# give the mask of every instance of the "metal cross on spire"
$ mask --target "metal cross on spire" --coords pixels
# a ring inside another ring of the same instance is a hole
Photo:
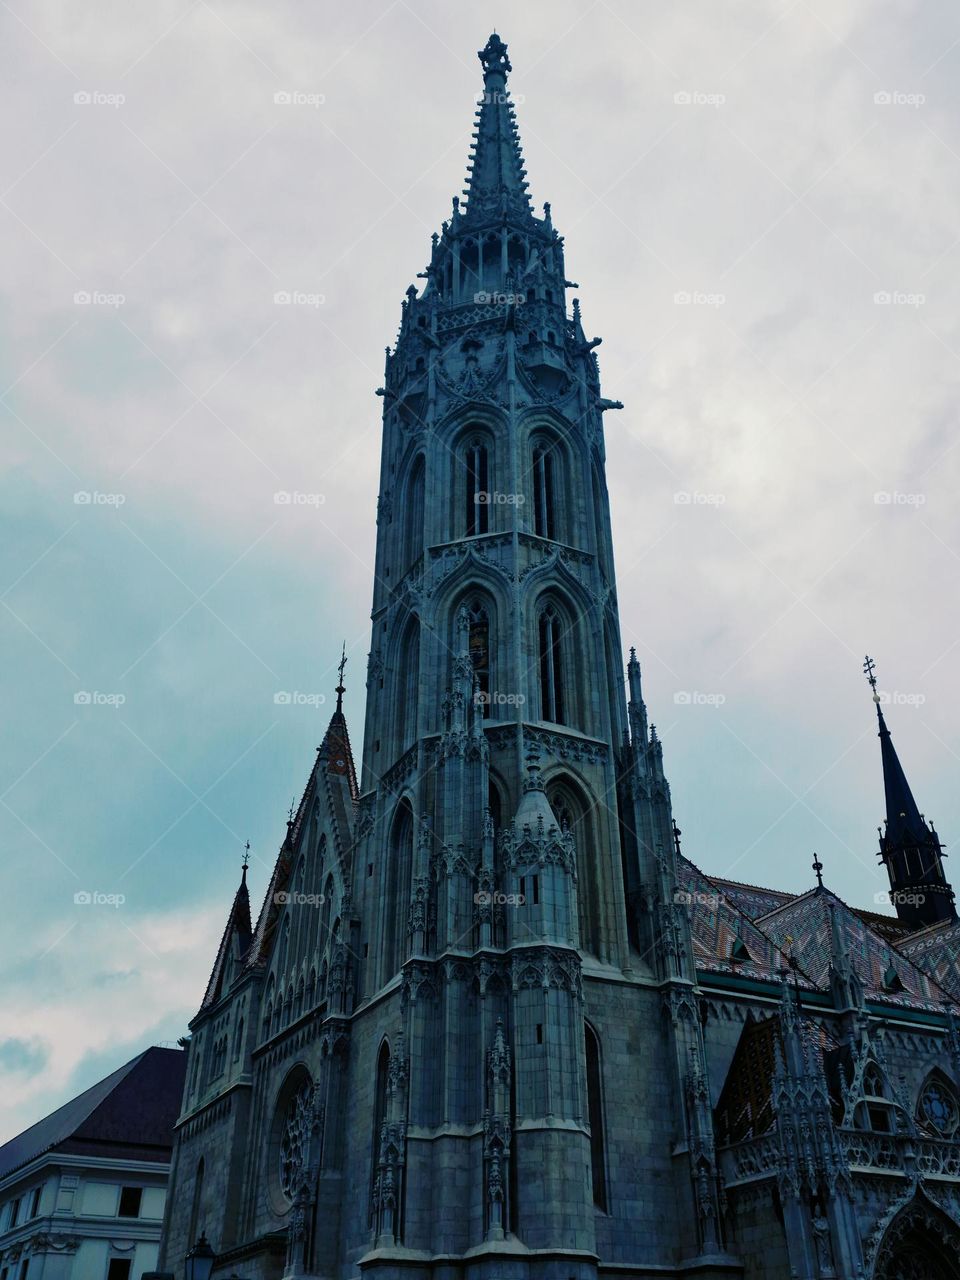
[[[245,844],[242,865],[242,870],[245,875],[249,865],[249,859],[250,843],[248,839]]]
[[[335,691],[337,694],[337,713],[342,712],[342,696],[345,691],[344,680],[344,672],[348,661],[345,650],[345,640],[342,645],[342,653],[340,662],[338,666],[338,684]]]
[[[873,691],[874,700],[878,702],[877,685],[877,680],[875,674],[876,663],[868,654],[865,658],[862,669]]]
[[[815,851],[812,867],[816,875],[818,883],[818,888],[823,888],[823,881],[822,872],[824,868],[822,863],[819,859],[818,855]]]

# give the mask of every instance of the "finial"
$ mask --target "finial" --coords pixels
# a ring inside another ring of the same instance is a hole
[[[524,784],[524,791],[543,791],[543,785],[540,774],[540,746],[533,738],[527,743],[526,758],[527,778]]]
[[[880,698],[877,692],[877,680],[875,674],[875,662],[868,654],[863,664],[863,671],[873,691],[873,699],[876,703],[880,703]]]
[[[674,841],[675,851],[678,858],[681,857],[681,847],[680,838],[682,834],[674,818],[672,821],[672,832]]]
[[[295,796],[291,801],[288,811],[288,828],[293,825],[296,801]]]
[[[631,646],[629,651],[630,661],[633,662],[637,662],[636,650],[634,646]]]
[[[823,888],[823,876],[822,878],[823,865],[815,851],[812,867],[816,875],[818,883],[818,888]]]
[[[337,703],[336,710],[337,714],[342,714],[342,698],[345,691],[344,680],[344,671],[348,660],[345,651],[345,640],[342,645],[342,653],[340,662],[338,666],[338,684],[335,690],[337,697]]]
[[[481,62],[485,75],[495,71],[504,74],[512,72],[512,66],[507,55],[507,46],[495,31],[489,38],[483,50],[479,51],[477,55]]]
[[[245,882],[247,870],[249,865],[249,860],[250,842],[247,840],[244,847],[244,851],[242,863],[242,880]]]

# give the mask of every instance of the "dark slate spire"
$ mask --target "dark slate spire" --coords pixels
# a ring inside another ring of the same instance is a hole
[[[891,889],[891,899],[900,919],[916,929],[957,918],[952,888],[945,878],[941,857],[942,845],[932,823],[927,824],[919,810],[900,762],[884,717],[872,658],[866,657],[864,671],[871,686],[877,711],[883,771],[886,812],[885,826],[880,833],[880,857],[887,867]]]
[[[215,1003],[225,994],[230,978],[231,961],[240,962],[248,949],[252,939],[252,928],[249,895],[246,878],[249,859],[249,841],[244,850],[241,882],[236,892],[213,968],[201,1006],[201,1010]]]
[[[475,223],[510,213],[523,220],[533,219],[514,110],[507,88],[507,75],[512,69],[507,53],[507,45],[493,32],[484,49],[477,53],[483,67],[484,87],[476,115],[467,183],[463,193],[468,199],[464,220]]]
[[[879,696],[875,694],[880,738],[886,808],[886,838],[895,843],[909,840],[922,842],[929,837],[929,832],[916,804],[894,746],[891,735],[885,721]]]

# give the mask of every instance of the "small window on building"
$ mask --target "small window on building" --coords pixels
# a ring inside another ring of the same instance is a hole
[[[39,1216],[42,1187],[38,1186],[34,1190],[32,1194],[30,1210],[30,1217],[33,1218]]]
[[[16,1226],[19,1220],[21,1203],[21,1199],[17,1198],[11,1202],[10,1219],[9,1217],[8,1230]]]
[[[123,1217],[136,1218],[140,1216],[142,1193],[142,1187],[125,1186],[121,1188],[118,1216]]]
[[[131,1272],[131,1260],[126,1258],[111,1258],[108,1265],[107,1280],[129,1280]]]

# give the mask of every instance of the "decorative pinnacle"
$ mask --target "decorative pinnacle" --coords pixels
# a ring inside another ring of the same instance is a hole
[[[877,680],[875,674],[875,662],[868,654],[865,658],[862,669],[873,691],[873,700],[879,704],[880,699],[877,693]]]
[[[823,876],[822,878],[823,865],[818,856],[815,852],[812,868],[815,872],[818,883],[818,888],[823,888]]]
[[[504,75],[512,71],[512,66],[507,55],[507,45],[502,41],[497,33],[493,32],[489,38],[485,47],[477,55],[481,62],[485,75],[491,72],[499,72]]]
[[[249,864],[249,859],[250,843],[248,839],[245,844],[242,865],[242,877],[244,881]]]
[[[342,713],[342,697],[345,691],[344,680],[344,671],[348,660],[345,651],[345,640],[342,645],[342,654],[340,662],[338,666],[338,684],[335,690],[337,697],[337,705],[336,709],[337,713]]]
[[[524,791],[543,791],[543,785],[540,773],[540,750],[539,745],[536,741],[530,740],[527,746],[526,757],[527,778],[524,784]]]

